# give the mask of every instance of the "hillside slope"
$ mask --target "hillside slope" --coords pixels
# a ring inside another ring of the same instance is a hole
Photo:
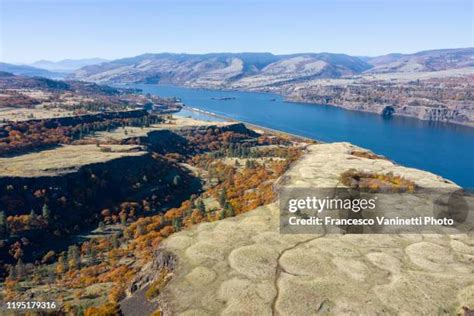
[[[133,83],[137,82],[148,83],[169,83],[182,85],[205,84],[221,85],[248,77],[259,76],[280,77],[280,79],[303,80],[308,78],[327,77],[339,77],[343,75],[352,75],[371,68],[368,64],[358,58],[340,54],[330,54],[326,53],[318,54],[275,55],[268,53],[221,53],[197,55],[191,54],[165,54],[147,54],[129,58],[121,59],[98,65],[88,66],[78,70],[71,77],[75,79],[103,82],[110,82]]]
[[[367,72],[374,73],[405,72],[417,72],[436,71],[469,67],[474,67],[474,48],[466,48],[462,49],[454,49],[434,50],[424,51],[412,54],[391,54],[368,59],[367,62],[374,66],[374,67]]]
[[[228,87],[239,86],[241,81],[253,83],[252,88],[264,85],[268,86],[296,81],[298,82],[321,78],[337,78],[357,75],[364,73],[419,72],[435,71],[464,68],[474,66],[474,48],[461,48],[424,51],[413,54],[392,54],[370,58],[362,58],[341,54],[319,53],[305,53],[286,55],[275,55],[268,53],[222,53],[200,54],[173,54],[169,53],[155,54],[146,54],[83,67],[72,74],[71,78],[82,80],[102,82],[138,83],[162,83],[208,87]]]

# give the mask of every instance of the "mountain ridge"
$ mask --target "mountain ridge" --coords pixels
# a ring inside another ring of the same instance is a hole
[[[269,85],[323,78],[338,78],[369,73],[412,72],[435,71],[474,66],[474,48],[457,48],[422,51],[412,54],[402,54],[396,53],[373,57],[358,57],[345,54],[325,53],[303,53],[276,55],[268,52],[258,53],[208,53],[204,54],[168,53],[148,53],[83,67],[71,74],[70,78],[89,81],[120,83],[161,83],[218,87],[245,78],[250,78],[260,81],[268,81]]]
[[[381,73],[396,72],[423,71],[436,71],[454,68],[470,67],[474,66],[474,48],[456,48],[452,49],[441,49],[422,51],[412,54],[391,54],[370,58],[368,62],[372,64],[375,67],[370,72]]]
[[[0,62],[0,71],[3,72],[11,73],[16,75],[20,75],[32,77],[43,77],[51,79],[62,79],[67,75],[60,72],[53,72],[48,70],[35,67],[26,65],[19,65]]]
[[[311,53],[284,55],[274,55],[270,53],[220,53],[198,54],[183,54],[161,53],[159,54],[146,54],[120,59],[103,64],[83,67],[72,74],[71,78],[82,80],[86,80],[102,82],[118,82],[122,83],[135,82],[145,82],[149,83],[162,82],[180,84],[189,84],[193,82],[202,80],[206,81],[213,80],[230,81],[261,74],[276,75],[274,74],[287,75],[299,71],[295,77],[303,77],[309,74],[323,76],[339,76],[345,74],[355,74],[371,67],[358,58],[343,54],[317,53]]]
[[[110,60],[99,58],[88,58],[84,59],[64,59],[59,61],[41,60],[35,62],[28,65],[30,66],[43,69],[50,71],[61,72],[66,72],[64,73],[72,72],[78,69],[89,65],[98,64],[109,61]]]

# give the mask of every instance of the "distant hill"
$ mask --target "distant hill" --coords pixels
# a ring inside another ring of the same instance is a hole
[[[63,79],[66,74],[58,72],[54,72],[30,66],[24,65],[17,65],[5,63],[0,62],[0,71],[5,72],[12,73],[16,75],[32,76],[43,77],[53,79]]]
[[[0,89],[34,89],[50,91],[69,91],[81,94],[88,94],[95,95],[93,94],[108,95],[119,95],[123,91],[118,89],[111,87],[94,83],[77,81],[71,81],[55,80],[42,77],[35,77],[20,75],[15,75],[8,72],[0,71]]]
[[[425,51],[413,54],[393,54],[376,57],[356,57],[343,54],[321,53],[306,53],[286,55],[274,55],[270,53],[222,53],[200,54],[174,54],[170,53],[152,54],[145,54],[84,67],[75,71],[69,78],[87,81],[121,83],[159,83],[218,88],[223,88],[227,87],[244,89],[253,87],[280,86],[285,84],[303,82],[316,79],[349,77],[366,73],[413,72],[423,72],[462,68],[474,66],[474,48],[462,48]]]
[[[353,75],[370,68],[370,65],[356,57],[340,54],[331,54],[327,53],[315,54],[274,55],[269,53],[224,53],[200,54],[177,54],[163,53],[161,54],[146,54],[130,58],[121,59],[97,65],[87,66],[75,71],[71,78],[98,82],[143,83],[200,84],[212,83],[212,85],[224,84],[230,82],[253,76],[269,76],[274,78],[278,76],[281,80],[305,80],[309,78],[339,77],[345,75]]]
[[[68,72],[72,72],[80,68],[90,65],[100,64],[109,60],[98,58],[92,58],[90,59],[76,59],[78,60],[71,59],[67,59],[55,62],[47,60],[42,60],[35,62],[30,65],[31,66],[57,72],[62,72],[66,73]]]
[[[3,71],[0,71],[0,89],[33,89],[56,90],[70,90],[71,86],[64,81],[54,80],[42,77],[36,76],[34,77],[22,75],[15,75],[15,74]]]
[[[417,72],[436,71],[461,68],[470,67],[474,67],[474,48],[462,48],[460,49],[448,49],[424,51],[412,54],[392,54],[366,59],[367,62],[374,66],[369,72],[376,73],[405,72]]]

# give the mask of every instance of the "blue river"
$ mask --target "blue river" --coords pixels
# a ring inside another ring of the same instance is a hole
[[[466,188],[474,189],[474,128],[444,123],[437,123],[402,117],[393,117],[388,119],[376,114],[345,110],[332,106],[285,102],[281,96],[275,94],[197,89],[160,85],[132,85],[146,92],[164,97],[178,96],[186,105],[238,120],[307,137],[325,142],[346,141],[369,149],[402,165],[429,171],[449,179]]]

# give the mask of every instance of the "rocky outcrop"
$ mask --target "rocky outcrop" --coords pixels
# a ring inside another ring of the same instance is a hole
[[[170,252],[165,250],[161,249],[157,249],[153,255],[153,260],[145,267],[141,271],[134,279],[128,287],[126,293],[128,297],[138,291],[143,289],[152,282],[155,281],[158,275],[157,271],[161,271],[162,269],[166,269],[169,271],[174,271],[176,263],[176,257]]]
[[[173,277],[172,276],[177,263],[176,258],[171,252],[158,248],[155,253],[153,261],[146,265],[134,279],[126,291],[127,297],[121,301],[120,306],[121,312],[125,315],[135,316],[150,315],[157,309],[163,310],[168,308],[166,302],[159,299],[157,300],[149,301],[146,297],[146,292],[150,286],[156,282],[160,282],[160,277],[165,273],[167,278]],[[160,287],[165,285],[167,283],[163,283]]]
[[[444,106],[431,107],[421,106],[405,106],[396,110],[394,114],[418,118],[418,119],[436,122],[446,122],[469,123],[473,123],[469,116],[469,113],[465,113],[461,110],[455,109],[450,109]]]
[[[210,223],[204,223],[170,236],[163,244],[162,248],[178,257],[173,279],[164,290],[159,299],[168,302],[164,312],[171,315],[305,315],[324,314],[347,315],[413,315],[456,314],[463,306],[474,307],[474,277],[472,273],[472,262],[474,254],[474,242],[472,236],[464,234],[447,235],[431,234],[340,235],[336,234],[281,234],[279,230],[279,206],[275,203],[254,210],[244,215]],[[454,184],[428,172],[402,167],[384,159],[367,158],[350,153],[364,150],[346,143],[311,145],[307,154],[288,171],[280,182],[279,186],[290,187],[330,188],[338,186],[341,173],[352,168],[369,172],[391,172],[413,181],[421,187],[459,188]]]
[[[473,90],[470,84],[474,79],[472,75],[455,77],[435,78],[420,80],[411,80],[409,75],[404,79],[373,78],[367,75],[361,78],[347,80],[341,79],[328,82],[317,80],[307,83],[283,86],[277,92],[281,93],[286,96],[289,101],[332,105],[350,110],[365,111],[387,116],[387,109],[390,109],[390,115],[411,117],[423,120],[437,122],[448,122],[474,126],[474,104],[471,97]]]

